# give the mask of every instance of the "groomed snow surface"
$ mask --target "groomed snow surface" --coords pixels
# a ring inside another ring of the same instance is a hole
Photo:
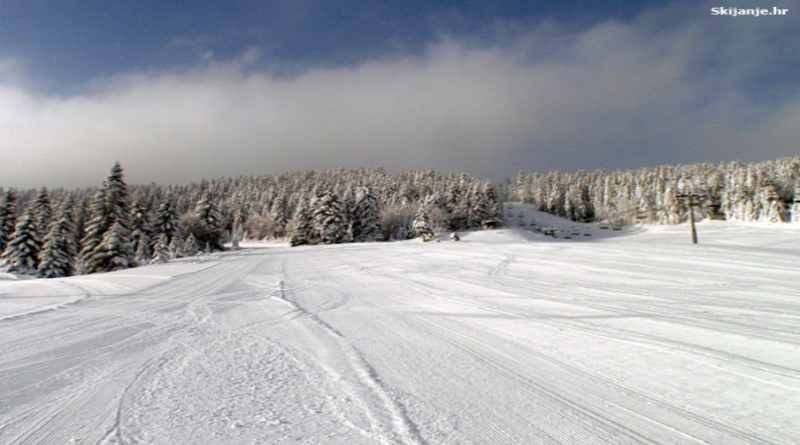
[[[0,444],[649,444],[800,444],[800,225],[699,223],[700,245],[692,245],[687,225],[618,231],[560,221],[516,203],[511,220],[515,228],[462,234],[462,241],[374,243],[291,248],[273,244],[113,273],[49,280],[0,278]],[[533,232],[532,218],[542,225],[562,225],[558,240]]]

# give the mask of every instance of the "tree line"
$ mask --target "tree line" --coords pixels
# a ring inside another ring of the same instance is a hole
[[[686,221],[693,210],[695,217],[736,221],[800,222],[800,156],[756,163],[733,162],[717,164],[704,163],[620,171],[522,173],[496,184],[463,174],[422,170],[388,173],[382,167],[299,172],[209,180],[183,185],[126,185],[121,164],[115,164],[101,187],[78,190],[30,190],[0,189],[0,267],[2,271],[41,277],[56,277],[116,270],[222,249],[229,241],[234,249],[242,239],[287,239],[292,246],[430,238],[437,232],[470,230],[501,221],[501,201],[533,203],[539,210],[581,222],[606,221],[622,224],[677,224]],[[691,209],[684,198],[688,194],[695,196],[699,205]]]
[[[610,172],[604,171],[565,173],[557,171],[530,174],[522,173],[503,182],[502,186],[509,200],[534,204],[540,210],[579,222],[608,221],[620,224],[678,224],[689,220],[690,206],[681,196],[692,195],[698,205],[693,208],[696,218],[738,221],[800,222],[800,156],[756,163],[731,162],[718,164],[704,163],[679,166],[667,166]]]
[[[209,180],[186,185],[126,185],[122,166],[117,162],[101,187],[81,190],[0,190],[0,271],[48,278],[117,270],[207,252],[220,251],[228,241],[234,249],[241,239],[289,239],[292,246],[408,239],[435,231],[479,229],[485,220],[500,219],[500,202],[491,181],[481,181],[464,174],[413,171],[389,174],[382,168],[301,172]],[[425,213],[426,229],[415,223],[421,209]]]

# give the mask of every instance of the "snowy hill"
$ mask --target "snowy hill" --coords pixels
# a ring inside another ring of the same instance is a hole
[[[675,444],[796,444],[800,399],[800,261],[800,226],[785,224],[703,222],[698,225],[700,244],[692,246],[687,225],[631,228],[617,231],[597,224],[577,224],[533,211],[528,205],[512,204],[511,228],[462,234],[462,241],[369,243],[291,248],[274,244],[105,274],[46,280],[0,280],[0,444],[121,443],[318,443],[333,444],[412,443]],[[559,227],[552,237],[534,230]]]

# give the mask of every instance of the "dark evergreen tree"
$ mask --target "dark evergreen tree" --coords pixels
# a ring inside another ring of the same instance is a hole
[[[46,232],[53,218],[53,211],[51,201],[48,192],[46,188],[42,188],[38,194],[34,202],[34,215],[37,229],[38,227],[41,232]]]
[[[130,234],[126,227],[119,221],[115,221],[109,229],[104,235],[98,250],[98,261],[101,271],[113,271],[120,270],[136,266],[133,249],[130,239]]]
[[[90,200],[81,198],[76,203],[71,206],[72,210],[71,213],[73,217],[75,230],[74,235],[76,249],[80,249],[80,240],[82,240],[85,235],[85,230],[91,211]]]
[[[34,213],[30,207],[22,216],[17,224],[14,232],[0,260],[0,270],[11,273],[15,273],[35,276],[38,274],[39,258],[41,250],[41,243],[36,225]]]
[[[293,246],[306,245],[311,243],[311,217],[305,199],[301,199],[296,208],[292,223],[292,235],[290,241],[290,245]]]
[[[197,218],[196,224],[194,224],[189,228],[188,232],[192,233],[201,245],[208,246],[210,251],[218,251],[223,249],[223,229],[224,225],[217,207],[210,192],[206,192],[197,203],[193,212]]]
[[[280,195],[273,203],[271,211],[274,222],[274,233],[277,238],[286,236],[287,228],[289,220],[289,209],[286,195]]]
[[[124,235],[128,238],[129,243],[131,234],[130,219],[130,198],[127,186],[124,180],[124,174],[121,166],[118,161],[112,168],[110,174],[107,178],[104,184],[109,209],[114,222],[118,222],[121,227],[119,234],[127,233]]]
[[[202,250],[201,246],[197,240],[191,232],[187,237],[184,243],[184,248],[183,248],[185,256],[195,256],[199,254]]]
[[[380,213],[380,206],[377,197],[371,188],[366,187],[362,187],[357,190],[353,212],[352,230],[353,240],[357,242],[374,241],[383,240],[383,234],[381,226]]]
[[[313,200],[312,224],[313,244],[317,243],[328,244],[337,244],[350,241],[348,227],[344,205],[341,199],[336,194],[327,191],[323,191]]]
[[[68,203],[61,208],[51,224],[43,240],[43,247],[40,256],[40,260],[38,268],[39,276],[46,278],[56,278],[74,275],[75,267],[76,246],[74,240],[74,227],[71,221],[71,217],[68,210],[70,206]]]
[[[167,245],[171,242],[173,238],[179,235],[178,229],[179,229],[178,219],[176,209],[173,200],[169,197],[165,197],[159,205],[151,225],[152,234],[152,238],[156,239],[162,234],[166,235]]]
[[[16,225],[16,197],[13,191],[10,190],[5,192],[2,201],[0,201],[0,255],[4,252],[14,233]]]
[[[483,188],[483,194],[486,200],[487,204],[489,208],[489,218],[493,220],[500,221],[502,218],[502,205],[501,200],[497,197],[497,193],[494,185],[492,181],[485,181]]]
[[[143,204],[138,199],[136,199],[131,207],[130,222],[131,236],[131,240],[136,257],[140,251],[144,252],[150,250],[148,245],[145,249],[141,247],[141,243],[150,243],[150,239],[148,235],[149,231],[148,218],[146,210]]]
[[[493,211],[492,204],[484,192],[482,187],[478,184],[474,184],[473,188],[470,194],[470,203],[468,223],[467,228],[472,229],[481,228],[485,222],[492,219]]]
[[[173,259],[177,258],[181,258],[186,256],[185,249],[185,243],[177,237],[173,237],[168,246],[168,250],[169,258]],[[190,236],[192,235],[190,232]]]
[[[102,242],[103,236],[111,226],[112,222],[112,217],[108,211],[106,196],[105,192],[102,188],[96,194],[92,202],[91,211],[92,217],[86,224],[84,228],[85,232],[81,242],[81,248],[79,260],[79,268],[82,273],[93,273],[102,271],[100,264],[101,261],[98,255],[98,249]]]
[[[86,233],[82,242],[81,260],[84,272],[91,273],[118,270],[123,268],[135,266],[135,253],[131,237],[129,196],[122,169],[119,163],[115,163],[101,190],[95,198],[92,209],[93,213],[92,219],[87,225]]]
[[[149,236],[145,230],[140,236],[137,241],[134,259],[138,265],[145,265],[151,262],[153,258],[153,254],[151,246],[152,242],[149,237]]]
[[[154,245],[153,252],[153,263],[167,263],[170,257],[169,250],[169,244],[167,240],[167,235],[161,232],[158,236]]]

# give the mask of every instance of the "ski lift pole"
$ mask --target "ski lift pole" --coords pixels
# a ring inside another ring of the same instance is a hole
[[[694,212],[694,207],[695,205],[693,199],[696,196],[690,193],[683,194],[677,194],[676,197],[683,199],[688,199],[688,203],[691,229],[692,239],[692,244],[698,244],[698,237],[695,223]],[[699,194],[697,197],[700,198]]]
[[[688,196],[689,204],[690,221],[692,236],[692,244],[698,244],[698,239],[694,215],[694,208],[693,197],[691,194]]]

